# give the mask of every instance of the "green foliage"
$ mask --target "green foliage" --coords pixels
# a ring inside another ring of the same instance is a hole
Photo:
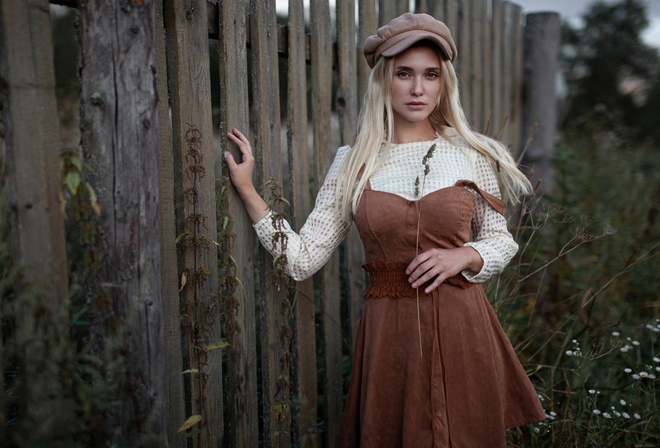
[[[584,29],[565,28],[564,65],[569,86],[569,108],[563,128],[563,141],[555,155],[555,192],[541,202],[522,211],[516,233],[521,246],[519,257],[488,290],[501,320],[538,390],[548,418],[544,422],[508,432],[509,447],[577,447],[659,446],[660,440],[660,415],[658,409],[658,379],[660,375],[657,264],[660,253],[660,224],[657,219],[660,200],[660,141],[657,124],[650,130],[647,113],[660,107],[657,78],[659,66],[658,52],[642,45],[639,34],[647,22],[642,2],[626,0],[613,4],[595,3],[584,17]],[[632,85],[638,90],[627,90]]]
[[[584,15],[584,27],[577,29],[565,24],[563,35],[563,65],[569,89],[569,106],[565,120],[565,128],[586,130],[612,138],[660,143],[660,129],[655,125],[658,109],[660,105],[660,57],[657,50],[642,43],[640,33],[648,24],[644,2],[637,0],[624,0],[613,4],[600,1],[593,4]]]

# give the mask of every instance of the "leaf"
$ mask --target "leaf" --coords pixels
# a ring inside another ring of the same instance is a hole
[[[72,155],[74,156],[71,156],[70,161],[77,169],[80,173],[82,171],[83,167],[83,162],[80,156],[76,155]]]
[[[181,285],[179,291],[180,292],[183,290],[187,283],[187,272],[185,271],[181,274],[180,285]]]
[[[81,181],[80,173],[71,171],[72,172],[68,172],[65,178],[65,183],[69,191],[72,195],[76,194]]]
[[[97,201],[97,196],[95,192],[95,191],[89,183],[85,183],[85,185],[88,191],[88,193],[90,197],[90,201],[94,203]]]
[[[177,432],[182,432],[188,429],[201,422],[202,420],[202,416],[200,415],[191,415],[185,422],[178,430]]]
[[[60,211],[64,217],[65,221],[66,219],[66,208],[67,202],[63,194],[63,188],[60,188],[58,192],[58,196],[60,203]]]
[[[90,196],[90,205],[93,211],[97,216],[101,216],[101,209],[99,205],[98,205],[96,193],[89,183],[85,183],[84,185],[85,185],[87,189]]]
[[[182,374],[191,373],[189,374],[194,374],[199,373],[199,370],[197,369],[188,369],[184,371],[183,370]]]
[[[205,353],[207,353],[210,351],[218,349],[223,349],[227,347],[229,345],[226,340],[222,340],[222,341],[214,343],[212,343],[208,345],[204,348]]]
[[[174,243],[178,245],[187,235],[188,237],[188,232],[185,232],[178,235]]]
[[[101,210],[100,207],[96,201],[93,201],[90,205],[94,213],[98,216],[102,215],[101,214]]]

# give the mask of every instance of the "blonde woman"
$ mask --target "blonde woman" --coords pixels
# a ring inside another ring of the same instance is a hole
[[[533,387],[500,326],[480,284],[502,270],[519,248],[507,229],[501,192],[510,202],[531,191],[529,183],[503,145],[470,129],[460,105],[457,80],[452,64],[456,57],[456,46],[446,25],[426,14],[406,13],[381,28],[364,43],[364,54],[372,69],[354,145],[339,148],[316,200],[315,207],[298,235],[286,225],[288,273],[296,280],[305,279],[321,268],[347,233],[352,220],[356,222],[365,250],[370,282],[356,340],[349,393],[337,443],[338,447],[489,447],[505,447],[505,429],[546,418]],[[275,255],[281,248],[273,244],[270,211],[251,183],[254,162],[250,142],[236,128],[227,136],[239,147],[243,160],[238,164],[229,153],[225,154],[231,177],[263,245]]]

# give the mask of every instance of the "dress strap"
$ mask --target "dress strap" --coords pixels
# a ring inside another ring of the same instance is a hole
[[[505,203],[500,199],[480,189],[473,181],[467,180],[458,180],[455,185],[462,187],[467,187],[471,189],[481,196],[493,209],[502,215],[504,215],[505,207]]]

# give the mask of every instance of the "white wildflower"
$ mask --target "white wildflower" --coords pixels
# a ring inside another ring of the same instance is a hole
[[[660,358],[656,357],[654,357],[653,360],[655,363],[660,363]]]
[[[621,399],[620,402],[621,405],[624,406],[627,404],[625,400],[623,399]]]
[[[625,368],[624,371],[626,373],[631,373],[632,371],[633,370],[629,368]]]
[[[637,420],[638,418],[638,420],[642,418],[640,415],[641,414],[635,413],[633,415]]]
[[[628,413],[624,412],[622,414],[624,418],[629,419],[630,417],[630,415]]]
[[[591,412],[596,415],[600,415],[601,413],[601,411],[597,409],[595,409]]]
[[[639,346],[640,344],[640,342],[636,340],[633,340],[632,343],[634,346]]]
[[[632,377],[634,379],[639,379],[641,378],[640,375],[636,374],[633,374]]]
[[[622,414],[619,412],[618,411],[614,411],[614,413],[617,417],[621,417]]]
[[[539,427],[535,427],[533,428],[534,432],[539,433],[540,433],[540,429]]]
[[[564,353],[568,356],[573,356],[573,351],[569,350],[568,350]]]
[[[611,336],[618,337],[620,336],[620,332],[618,331],[613,331],[611,334],[613,335]]]
[[[639,373],[639,377],[644,378],[648,378],[649,376],[648,372],[643,371]]]
[[[606,419],[611,419],[611,415],[610,414],[606,412],[607,413],[603,413],[603,417],[608,418]]]
[[[591,389],[587,392],[590,392],[588,393],[592,395],[595,394],[597,391],[595,389]]]
[[[650,379],[655,379],[656,377],[656,375],[654,374],[649,374],[648,377]]]

